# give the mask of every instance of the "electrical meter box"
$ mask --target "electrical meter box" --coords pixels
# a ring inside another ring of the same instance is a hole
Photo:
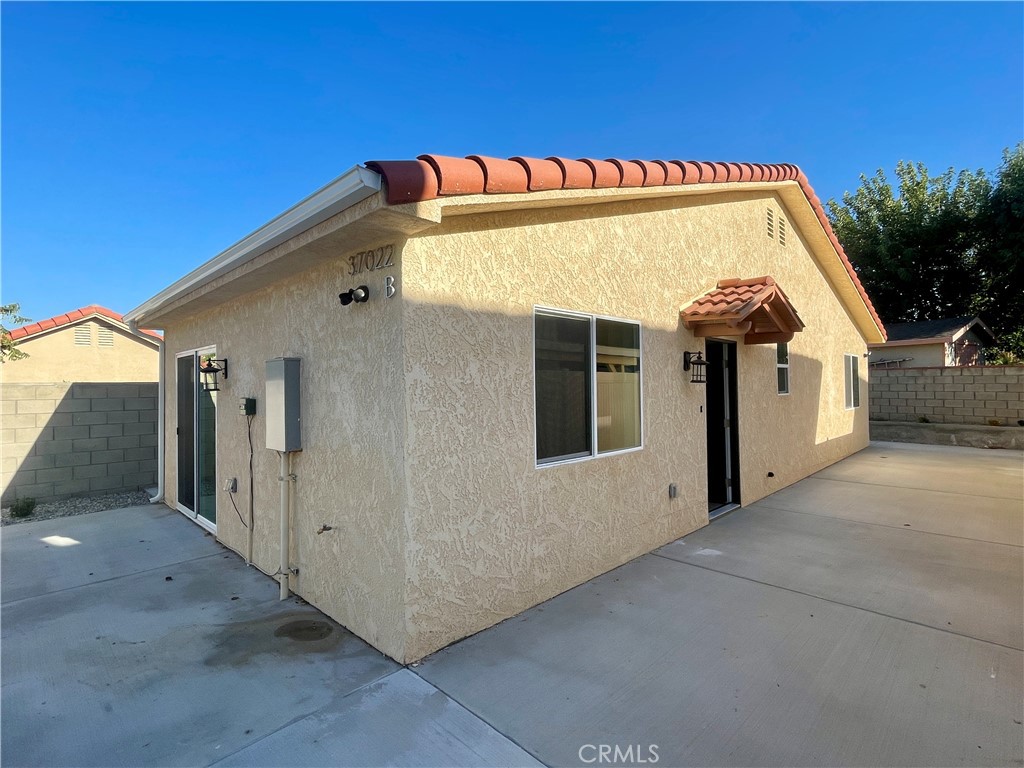
[[[266,361],[266,397],[265,401],[266,437],[267,448],[281,452],[301,451],[300,372],[301,358],[286,358],[282,357]]]

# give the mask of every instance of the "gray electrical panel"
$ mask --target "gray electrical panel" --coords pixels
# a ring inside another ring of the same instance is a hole
[[[301,439],[300,390],[300,358],[285,358],[281,357],[266,361],[266,391],[265,408],[267,448],[276,451],[289,452],[302,450]]]

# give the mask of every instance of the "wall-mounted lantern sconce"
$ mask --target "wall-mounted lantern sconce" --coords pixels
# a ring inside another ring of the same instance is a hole
[[[684,371],[692,371],[691,383],[706,383],[706,361],[704,360],[700,351],[694,352],[685,351],[683,357],[683,367]]]
[[[369,297],[369,289],[367,285],[363,285],[339,294],[339,299],[342,306],[347,306],[352,303],[362,303],[368,301]]]
[[[221,374],[226,381],[228,372],[228,359],[216,359],[212,358],[205,358],[200,361],[199,370],[202,376],[202,383],[204,391],[214,392],[220,391],[218,379]]]

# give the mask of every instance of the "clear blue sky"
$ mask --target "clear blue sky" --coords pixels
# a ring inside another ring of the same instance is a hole
[[[20,301],[24,314],[38,320],[94,302],[124,313],[356,163],[425,153],[725,160],[797,163],[824,200],[857,188],[859,174],[892,169],[899,159],[922,161],[935,173],[950,167],[995,170],[1003,150],[1024,136],[1024,6],[1020,3],[427,4],[125,3],[2,3],[2,302]]]

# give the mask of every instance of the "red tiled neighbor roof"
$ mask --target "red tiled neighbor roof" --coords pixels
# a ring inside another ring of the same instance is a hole
[[[746,279],[732,279],[719,281],[716,288],[692,303],[681,312],[684,324],[698,335],[744,335],[747,344],[787,342],[781,336],[786,335],[790,338],[805,327],[788,298],[771,276]]]
[[[414,203],[452,195],[519,193],[552,190],[640,187],[732,182],[797,182],[881,333],[885,337],[885,329],[845,252],[832,229],[822,205],[802,171],[796,165],[723,162],[597,159],[583,158],[578,160],[556,157],[543,159],[520,157],[501,159],[477,155],[461,158],[424,154],[415,160],[367,161],[366,166],[382,175],[387,183],[388,204]]]
[[[123,316],[107,308],[96,305],[90,305],[48,319],[36,322],[11,330],[10,335],[13,341],[66,325],[71,324],[92,316],[98,315],[124,324]],[[153,331],[140,329],[140,332],[161,341],[163,336]]]

